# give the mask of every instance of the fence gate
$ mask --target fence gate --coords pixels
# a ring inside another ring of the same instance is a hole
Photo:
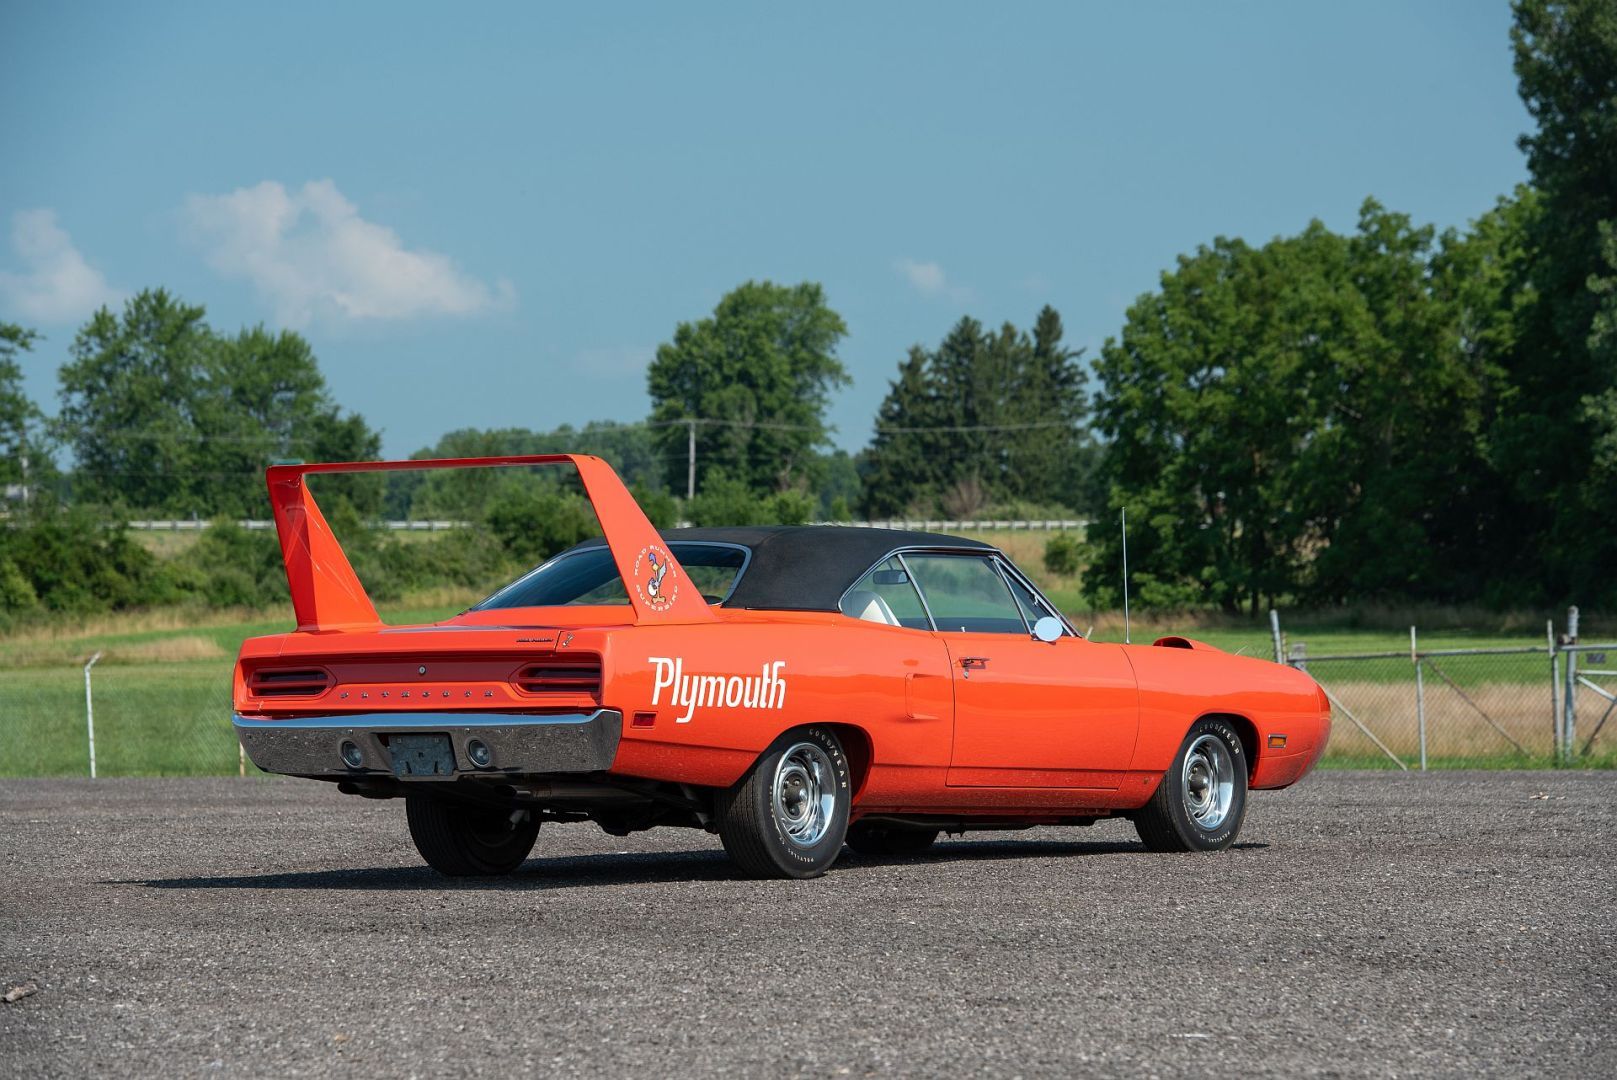
[[[1564,668],[1563,706],[1558,717],[1557,742],[1562,759],[1568,763],[1587,757],[1598,745],[1603,748],[1613,745],[1617,724],[1610,723],[1617,708],[1617,644],[1575,644],[1561,645]]]
[[[1577,638],[1577,609],[1569,610],[1567,633],[1557,636],[1550,625],[1544,644],[1485,648],[1422,649],[1416,629],[1411,627],[1409,650],[1313,655],[1299,642],[1283,652],[1278,616],[1272,616],[1277,660],[1307,672],[1325,689],[1334,710],[1329,755],[1338,762],[1372,766],[1390,761],[1400,768],[1580,763],[1591,755],[1617,749],[1617,644],[1580,643]]]

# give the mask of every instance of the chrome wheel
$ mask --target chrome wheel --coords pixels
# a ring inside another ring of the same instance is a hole
[[[1235,785],[1235,763],[1226,743],[1215,734],[1203,734],[1190,746],[1184,757],[1181,788],[1186,812],[1204,830],[1216,830],[1229,814],[1234,799]]]
[[[805,741],[794,744],[785,751],[776,768],[771,789],[771,799],[774,816],[782,831],[792,844],[805,848],[812,847],[824,837],[831,824],[836,806],[837,779],[831,760],[819,744]]]

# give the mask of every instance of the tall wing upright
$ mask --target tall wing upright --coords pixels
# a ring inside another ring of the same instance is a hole
[[[317,473],[348,473],[569,464],[576,467],[626,589],[636,622],[698,622],[715,618],[699,590],[686,582],[684,571],[611,465],[597,457],[585,455],[517,455],[500,457],[277,465],[267,469],[267,483],[299,631],[311,632],[380,626],[377,611],[304,480]]]

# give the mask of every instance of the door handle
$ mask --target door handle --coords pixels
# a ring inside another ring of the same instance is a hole
[[[976,669],[985,669],[989,662],[989,658],[981,656],[962,656],[958,662],[963,671],[963,677],[968,678],[971,670]]]

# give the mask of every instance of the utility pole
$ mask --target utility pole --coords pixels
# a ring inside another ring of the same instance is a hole
[[[685,421],[688,431],[687,500],[693,499],[694,495],[696,471],[696,420],[692,418]]]

